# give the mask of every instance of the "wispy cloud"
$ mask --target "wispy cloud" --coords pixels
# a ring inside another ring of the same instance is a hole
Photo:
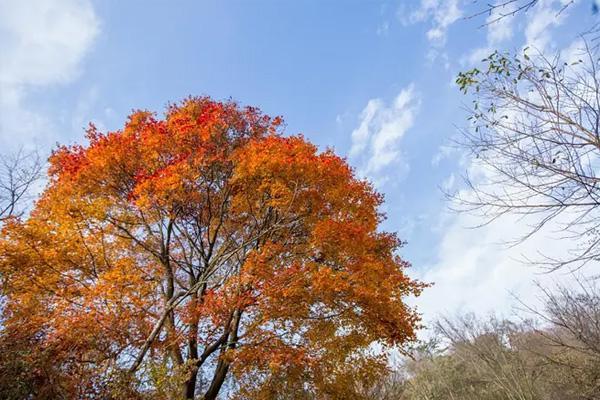
[[[433,156],[431,161],[431,165],[434,167],[438,167],[442,161],[447,159],[451,157],[454,153],[457,153],[457,149],[458,148],[447,145],[441,145],[438,149],[438,150]]]
[[[561,11],[564,6],[562,1],[554,0],[540,0],[528,15],[527,24],[525,31],[525,45],[530,46],[540,51],[544,51],[552,40],[552,28],[560,25],[568,10]]]
[[[457,313],[474,312],[480,315],[492,312],[508,315],[512,313],[518,304],[517,298],[531,306],[538,306],[534,281],[547,286],[559,282],[565,284],[573,283],[575,278],[566,271],[556,274],[543,274],[539,265],[527,263],[526,260],[544,260],[544,257],[563,258],[568,255],[574,239],[567,237],[557,229],[557,224],[548,224],[535,235],[516,245],[508,242],[524,237],[530,231],[532,221],[521,215],[508,215],[489,224],[482,225],[486,220],[470,213],[454,214],[448,211],[443,211],[439,218],[443,223],[437,228],[441,233],[440,243],[437,248],[437,261],[423,268],[418,278],[435,284],[418,299],[418,305],[426,320],[430,321],[442,315],[451,315]],[[473,162],[469,168],[473,178],[478,182],[485,181],[493,171]],[[448,188],[455,186],[455,175],[451,174],[443,184]],[[462,189],[461,197],[477,196],[469,189]],[[578,273],[586,273],[583,269]]]
[[[493,9],[486,19],[487,33],[487,40],[490,45],[495,45],[503,42],[513,37],[514,29],[515,19],[512,15],[517,9],[517,4],[514,2],[507,2],[504,0],[498,0],[496,3],[497,7]]]
[[[399,93],[391,104],[387,105],[383,100],[378,98],[369,100],[367,104],[361,113],[359,125],[352,133],[352,144],[349,155],[352,160],[358,164],[359,173],[380,182],[386,178],[383,170],[392,164],[400,165],[404,169],[408,168],[407,161],[403,161],[400,147],[400,143],[404,135],[413,125],[420,103],[419,97],[414,90],[414,86],[410,85]]]
[[[474,49],[463,61],[469,64],[476,64],[489,55],[504,42],[512,38],[515,26],[515,17],[511,15],[517,8],[516,2],[507,2],[503,0],[499,0],[494,3],[498,6],[494,7],[486,19],[486,46]]]
[[[496,50],[500,49],[506,43],[511,40],[516,32],[525,36],[521,47],[531,47],[537,51],[544,52],[553,41],[553,29],[559,26],[567,15],[571,8],[564,8],[565,0],[540,0],[526,13],[511,14],[517,9],[517,4],[513,2],[507,2],[499,0],[495,2],[499,7],[494,8],[486,20],[487,33],[485,46],[474,49],[461,59],[463,64],[476,64]]]
[[[401,17],[404,22],[413,23],[427,21],[431,21],[431,26],[427,33],[427,37],[432,44],[436,46],[440,46],[445,45],[448,28],[455,22],[463,16],[459,0],[421,0],[420,7],[410,13],[408,19]]]
[[[28,106],[28,95],[31,89],[69,82],[76,78],[80,72],[81,62],[99,32],[99,22],[90,2],[86,0],[68,0],[54,1],[34,0],[25,2],[17,0],[0,0],[0,46],[3,52],[0,61],[0,140],[6,146],[11,144],[16,136],[24,140],[46,135],[50,123],[46,117],[31,110]]]

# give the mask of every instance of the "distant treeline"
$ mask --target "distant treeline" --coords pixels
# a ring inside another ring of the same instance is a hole
[[[415,350],[413,357],[384,381],[376,384],[370,389],[372,398],[387,400],[432,400],[436,399],[485,400],[515,399],[524,400],[553,400],[600,399],[600,292],[596,283],[591,279],[579,282],[577,289],[562,287],[552,290],[541,288],[545,301],[545,307],[540,311],[523,306],[532,318],[516,322],[492,317],[481,319],[471,315],[439,321],[432,338]]]

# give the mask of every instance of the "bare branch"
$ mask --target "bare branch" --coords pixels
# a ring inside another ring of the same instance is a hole
[[[517,241],[524,240],[537,233],[549,223],[558,224],[563,235],[576,240],[576,248],[571,249],[572,257],[559,260],[547,258],[541,262],[554,270],[568,264],[579,267],[588,262],[600,259],[599,227],[600,223],[600,114],[600,89],[596,51],[586,44],[578,61],[567,63],[558,54],[549,58],[541,54],[512,56],[496,52],[486,59],[487,70],[483,72],[477,69],[460,74],[457,82],[465,92],[474,88],[474,100],[469,110],[470,126],[462,130],[458,144],[468,151],[473,160],[470,170],[464,177],[468,190],[450,195],[458,210],[472,212],[484,218],[485,224],[509,213],[533,222],[529,231]]]
[[[17,152],[0,157],[0,222],[15,216],[21,216],[25,211],[33,195],[32,190],[36,182],[40,179],[42,170],[42,164],[38,155],[36,152],[25,153],[22,149]]]

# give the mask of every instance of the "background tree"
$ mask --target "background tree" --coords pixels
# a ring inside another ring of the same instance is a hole
[[[41,176],[42,165],[36,152],[25,153],[22,149],[16,152],[0,155],[0,228],[8,219],[20,216],[29,208],[33,195],[34,186]],[[33,374],[24,360],[27,356],[30,343],[18,337],[14,337],[10,340],[0,340],[0,388],[0,397],[11,399],[22,399],[29,388],[27,383],[33,379]],[[0,311],[4,308],[6,299],[0,294]],[[0,331],[4,322],[0,317]],[[16,375],[18,379],[13,379]]]
[[[22,149],[14,153],[0,156],[0,223],[12,216],[21,216],[29,200],[31,200],[33,186],[41,176],[42,165],[36,152],[25,153]]]
[[[539,287],[544,304],[541,309],[525,306],[530,319],[517,319],[512,321],[492,316],[484,319],[471,315],[443,319],[438,322],[429,340],[416,348],[411,358],[407,358],[399,370],[376,384],[373,393],[383,394],[374,398],[401,400],[461,399],[494,400],[517,399],[540,400],[587,400],[600,398],[600,353],[598,349],[600,293],[596,280],[580,278],[578,287],[559,286],[553,289]]]
[[[484,72],[477,68],[459,75],[457,82],[465,92],[471,90],[475,98],[470,113],[471,126],[464,130],[460,144],[469,150],[474,160],[474,171],[486,177],[479,179],[466,178],[470,191],[459,192],[455,198],[464,210],[478,212],[490,221],[508,213],[526,218],[533,225],[525,238],[535,233],[551,221],[560,224],[559,228],[565,236],[576,239],[576,246],[566,258],[556,259],[548,257],[542,261],[554,269],[564,265],[580,266],[599,257],[600,244],[598,207],[600,199],[598,168],[600,153],[600,92],[596,53],[588,47],[580,59],[572,63],[566,62],[558,55],[550,59],[540,54],[531,57],[524,53],[520,57],[496,52],[485,60],[486,66]]]
[[[330,151],[320,152],[300,136],[284,137],[277,133],[282,120],[262,115],[257,109],[192,97],[169,107],[163,120],[146,111],[133,112],[123,130],[104,134],[91,127],[88,132],[89,146],[60,147],[50,158],[50,182],[28,219],[9,221],[0,244],[0,270],[5,298],[3,342],[26,341],[30,350],[9,360],[29,365],[28,371],[44,370],[27,377],[27,389],[35,397],[194,398],[215,399],[220,392],[239,398],[272,398],[274,392],[293,388],[315,398],[358,399],[361,382],[370,381],[387,369],[385,349],[400,347],[413,339],[419,316],[402,301],[405,296],[418,294],[424,286],[403,274],[408,264],[395,253],[401,244],[396,235],[378,230],[383,215],[377,211],[382,199],[367,182],[356,179],[347,163]],[[381,344],[382,352],[371,351],[374,342]],[[49,386],[54,392],[46,395],[41,391]]]
[[[577,284],[570,287],[560,286],[552,289],[539,286],[545,306],[540,310],[523,304],[524,310],[530,313],[541,323],[541,327],[530,326],[537,339],[529,344],[528,350],[543,360],[546,369],[549,391],[556,394],[552,398],[579,399],[595,399],[600,397],[600,290],[597,279],[577,277]]]

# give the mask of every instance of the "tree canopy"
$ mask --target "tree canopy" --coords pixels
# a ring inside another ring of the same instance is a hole
[[[358,387],[386,369],[385,351],[403,346],[414,339],[420,316],[403,301],[407,296],[418,295],[424,286],[404,273],[409,264],[396,253],[402,243],[394,234],[380,230],[382,196],[367,182],[356,177],[346,161],[329,150],[321,152],[301,136],[282,136],[282,120],[264,115],[257,109],[203,97],[188,99],[169,106],[163,119],[149,111],[133,111],[122,130],[102,134],[92,125],[87,132],[88,145],[61,146],[50,156],[49,183],[28,217],[7,220],[0,242],[0,273],[4,300],[0,345],[5,354],[0,363],[0,397],[11,398],[181,398],[215,399],[219,393],[238,399],[271,398],[282,392],[345,399],[360,398]]]

